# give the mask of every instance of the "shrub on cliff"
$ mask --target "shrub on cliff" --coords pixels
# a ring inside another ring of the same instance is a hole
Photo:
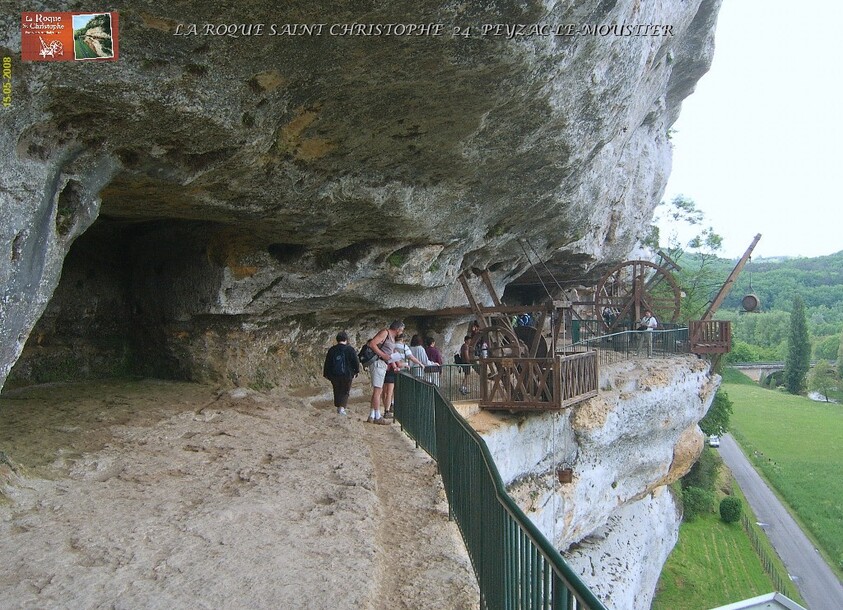
[[[733,409],[733,404],[724,390],[718,388],[711,406],[703,419],[699,423],[700,428],[706,436],[713,435],[720,435],[728,431],[729,427],[730,419]]]
[[[742,513],[742,503],[738,498],[731,496],[727,496],[720,502],[719,509],[720,515],[722,520],[727,523],[737,522],[740,518]]]
[[[698,461],[692,466],[690,470],[682,479],[682,488],[694,487],[710,491],[714,491],[717,486],[717,478],[722,464],[722,460],[716,451],[709,449],[704,449]]]

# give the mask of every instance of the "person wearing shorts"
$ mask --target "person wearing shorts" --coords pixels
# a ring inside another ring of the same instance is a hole
[[[395,348],[396,338],[404,331],[404,323],[399,320],[394,320],[389,327],[378,332],[368,343],[372,350],[377,354],[378,358],[368,365],[368,369],[373,389],[370,403],[371,409],[366,422],[384,425],[388,425],[392,422],[383,418],[381,412],[381,403],[384,383],[389,363]]]

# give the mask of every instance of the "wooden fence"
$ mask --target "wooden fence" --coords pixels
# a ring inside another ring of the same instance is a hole
[[[485,409],[516,410],[556,410],[576,404],[597,395],[598,385],[597,357],[594,351],[569,355],[558,355],[546,358],[493,358],[480,360],[480,397],[479,406]]]
[[[689,327],[690,349],[691,353],[698,354],[723,354],[728,353],[731,349],[731,325],[729,321],[707,320],[705,321],[689,321]]]

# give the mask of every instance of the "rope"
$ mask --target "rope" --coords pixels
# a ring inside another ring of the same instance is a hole
[[[536,257],[556,284],[560,291],[564,291],[562,287],[557,280],[552,272],[527,239],[525,237],[525,241],[536,256]]]
[[[541,276],[533,263],[522,242],[519,240],[517,240],[531,267],[535,273],[546,293],[548,297],[552,300],[553,298],[547,287],[541,277]]]
[[[749,267],[748,271],[749,279],[749,292],[753,294],[752,281],[752,270],[751,263],[752,261],[751,256],[748,259]]]

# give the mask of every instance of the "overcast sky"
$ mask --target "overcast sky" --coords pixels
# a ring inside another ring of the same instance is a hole
[[[843,250],[843,62],[843,2],[832,0],[808,0],[799,3],[782,0],[725,0],[719,14],[713,65],[690,97],[686,98],[672,138],[674,148],[673,169],[664,197],[665,201],[681,193],[693,199],[715,231],[724,237],[723,256],[738,257],[745,252],[757,232],[763,235],[752,256],[822,256]],[[670,231],[662,225],[662,237]]]

